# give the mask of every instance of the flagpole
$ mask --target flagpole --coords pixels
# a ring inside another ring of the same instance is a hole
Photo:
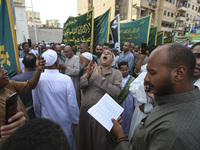
[[[120,48],[120,17],[118,13],[118,35],[119,47],[119,53],[121,51]]]
[[[35,34],[36,44],[38,44],[37,37],[37,35],[36,28],[34,15],[33,6],[32,0],[31,0],[32,10],[33,20],[34,24],[34,28]]]

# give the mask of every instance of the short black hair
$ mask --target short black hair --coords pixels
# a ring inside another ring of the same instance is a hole
[[[196,43],[191,47],[192,52],[195,47],[200,45],[200,42]]]
[[[36,57],[33,53],[29,53],[25,55],[23,61],[23,65],[24,63],[25,68],[34,68],[35,66],[36,61]]]
[[[67,138],[65,134],[61,128],[58,124],[50,120],[42,118],[38,119],[33,119],[27,122],[22,126],[5,141],[0,148],[2,150],[70,150]]]
[[[181,65],[187,67],[187,74],[188,78],[192,79],[195,67],[196,61],[195,57],[191,50],[187,47],[183,45],[176,43],[169,43],[171,44],[167,44],[167,62],[169,69],[171,70]]]
[[[30,44],[27,42],[23,42],[22,44],[22,48],[23,48],[25,44]]]
[[[121,66],[126,65],[128,67],[129,67],[128,64],[128,62],[127,61],[123,61],[118,64],[118,68],[121,69]]]
[[[104,43],[103,46],[109,46],[109,43]]]

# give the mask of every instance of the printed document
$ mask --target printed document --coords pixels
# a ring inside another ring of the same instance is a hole
[[[98,103],[91,107],[88,111],[89,114],[93,117],[102,125],[110,132],[110,131],[112,128],[113,124],[111,120],[111,118],[114,118],[115,120],[120,116],[124,109],[111,97],[106,93],[99,101]]]

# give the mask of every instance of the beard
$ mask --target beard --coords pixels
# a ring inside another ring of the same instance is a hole
[[[172,92],[174,85],[169,78],[165,80],[161,87],[158,87],[157,91],[155,92],[157,93],[153,93],[157,96],[162,96],[171,95],[172,93]],[[150,86],[155,87],[153,85]]]
[[[80,68],[83,69],[84,69],[86,65],[85,66],[85,62],[82,64],[80,64]]]
[[[102,53],[98,52],[96,54],[99,59]]]

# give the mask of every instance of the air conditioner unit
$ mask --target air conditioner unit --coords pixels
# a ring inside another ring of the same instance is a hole
[[[120,17],[120,20],[123,20],[124,18],[122,14]]]
[[[154,3],[153,8],[156,8],[158,6],[155,4]]]
[[[119,5],[116,5],[116,9],[119,9]]]
[[[149,6],[152,6],[152,4],[153,3],[149,2]]]

